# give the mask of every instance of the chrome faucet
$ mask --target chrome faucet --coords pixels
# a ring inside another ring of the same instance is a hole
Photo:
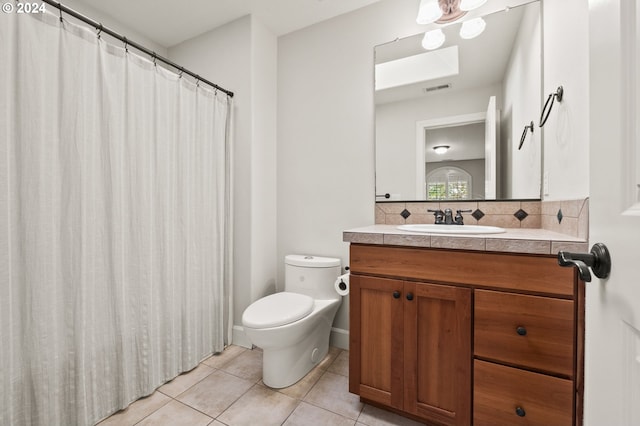
[[[444,224],[449,225],[454,224],[452,209],[448,208],[447,207],[444,211]]]
[[[434,213],[435,220],[435,224],[456,225],[464,225],[462,214],[460,213],[467,213],[473,210],[456,210],[456,214],[454,219],[452,209],[446,208],[444,211],[440,209],[433,210],[428,208],[428,212]]]

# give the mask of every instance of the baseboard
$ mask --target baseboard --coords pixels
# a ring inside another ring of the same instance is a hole
[[[341,349],[348,350],[349,348],[349,331],[343,329],[332,327],[330,337],[330,345]]]
[[[252,344],[249,340],[246,335],[242,326],[234,325],[233,328],[232,344],[250,349],[254,346]]]

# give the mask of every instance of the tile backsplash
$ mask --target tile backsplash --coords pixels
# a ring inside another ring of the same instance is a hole
[[[434,223],[434,215],[427,210],[451,208],[454,212],[458,210],[471,210],[463,215],[465,224],[498,226],[505,228],[541,228],[588,240],[588,198],[579,200],[553,201],[485,201],[401,202],[377,202],[375,208],[375,223],[395,225],[422,223]]]
[[[588,241],[589,233],[589,198],[578,200],[552,201],[545,201],[541,202],[542,220],[541,228],[569,235],[583,239]]]

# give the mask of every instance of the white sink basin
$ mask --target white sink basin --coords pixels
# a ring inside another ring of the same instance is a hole
[[[465,225],[421,224],[409,224],[396,227],[402,231],[418,232],[436,234],[489,234],[504,233],[505,229],[499,227],[475,225]]]

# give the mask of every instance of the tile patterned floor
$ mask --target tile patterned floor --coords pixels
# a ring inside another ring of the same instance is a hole
[[[421,424],[397,415],[360,402],[359,397],[348,392],[348,352],[332,347],[324,360],[299,382],[287,388],[276,390],[265,386],[261,381],[262,353],[259,349],[250,350],[232,345],[223,352],[206,359],[197,367],[160,387],[154,394],[136,401],[127,408],[102,421],[98,426],[131,426],[135,425],[172,426],[234,426],[238,425],[259,426],[279,425],[290,426],[349,425],[386,426],[390,425],[409,426]]]

